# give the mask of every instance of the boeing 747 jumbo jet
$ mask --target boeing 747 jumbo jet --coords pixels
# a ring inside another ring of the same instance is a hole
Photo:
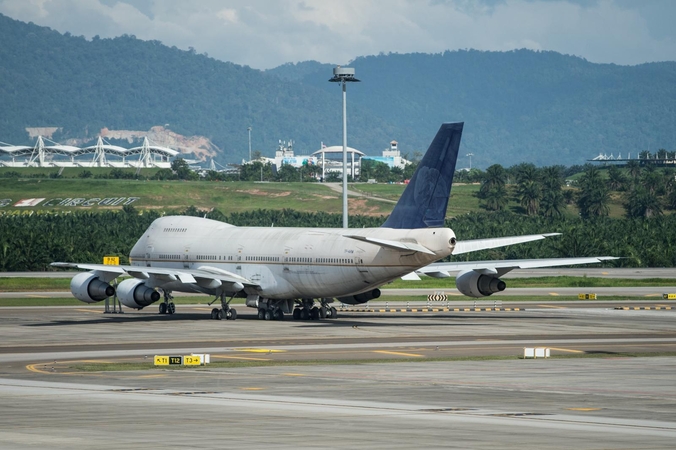
[[[464,123],[448,123],[442,125],[390,216],[381,227],[360,229],[239,227],[209,219],[183,216],[167,216],[155,220],[132,248],[129,265],[115,266],[97,264],[53,263],[56,267],[90,270],[73,276],[70,287],[74,296],[85,303],[99,302],[116,294],[122,304],[132,309],[142,309],[164,298],[159,307],[160,314],[175,313],[172,291],[209,294],[220,300],[220,307],[211,311],[212,319],[236,319],[237,313],[229,304],[234,297],[246,298],[246,306],[256,308],[260,319],[283,319],[286,314],[292,314],[294,319],[337,318],[336,308],[330,305],[335,299],[346,304],[360,304],[379,297],[379,287],[397,278],[417,278],[421,274],[437,277],[448,277],[450,272],[458,272],[455,285],[462,294],[474,297],[487,296],[505,289],[505,284],[499,277],[512,269],[595,263],[614,258],[608,257],[445,263],[434,263],[450,255],[543,239],[554,234],[545,234],[463,241],[457,240],[453,230],[443,227]],[[109,283],[125,274],[133,277],[121,281],[116,289]]]

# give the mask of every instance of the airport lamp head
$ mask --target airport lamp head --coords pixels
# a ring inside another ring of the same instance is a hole
[[[338,66],[333,69],[334,76],[327,81],[332,82],[360,82],[360,80],[355,78],[355,68],[343,67]]]

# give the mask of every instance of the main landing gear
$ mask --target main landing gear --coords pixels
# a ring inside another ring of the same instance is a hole
[[[227,300],[225,295],[223,292],[220,296],[221,308],[213,308],[211,312],[211,319],[216,320],[236,320],[237,316],[237,311],[229,306],[229,303],[233,300],[234,296]],[[219,298],[218,296],[214,301],[218,300]]]
[[[164,301],[159,304],[159,314],[174,314],[176,310],[175,304],[172,302],[173,298],[169,291],[164,291]]]
[[[294,320],[308,320],[331,319],[337,319],[337,312],[336,308],[328,305],[328,301],[325,299],[320,299],[320,306],[314,306],[314,299],[302,299],[297,304],[293,312],[293,316]]]

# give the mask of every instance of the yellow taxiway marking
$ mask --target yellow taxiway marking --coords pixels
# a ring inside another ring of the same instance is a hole
[[[423,355],[417,354],[399,352],[380,350],[376,350],[378,351],[372,351],[375,353],[386,354],[402,356],[413,357],[423,357]]]
[[[198,310],[205,311],[211,311],[211,309],[202,307],[196,307],[192,309]]]
[[[655,294],[649,294],[643,295],[646,297],[662,297],[662,294],[657,294],[657,293]]]
[[[564,352],[577,353],[585,353],[584,351],[578,350],[569,349],[555,348],[551,348],[550,346],[550,350],[560,351]]]
[[[558,296],[561,295],[555,292],[550,292],[549,295],[552,296]]]
[[[157,378],[164,377],[167,375],[165,374],[154,374],[150,375],[146,375],[140,376],[137,378]]]
[[[244,387],[239,389],[247,391],[256,391],[265,390],[265,388],[259,387]]]
[[[211,355],[211,358],[233,359],[240,360],[261,361],[270,361],[270,359],[268,358],[264,358],[244,357],[231,356],[219,355]]]
[[[292,377],[302,377],[306,376],[305,374],[295,373],[284,373],[281,375]]]
[[[99,310],[83,309],[76,309],[76,311],[82,312],[95,313],[100,313],[104,312]]]
[[[560,306],[551,305],[541,304],[536,306],[547,308],[563,309],[567,309],[566,307]]]
[[[31,294],[27,295],[27,297],[32,298],[51,298],[48,296],[38,295],[34,295]]]
[[[590,411],[598,411],[603,409],[601,408],[591,408],[587,407],[587,408],[582,407],[580,408],[566,408],[566,410],[577,411],[589,412]]]
[[[238,351],[256,353],[282,353],[287,351],[285,350],[267,349],[257,348],[235,348],[234,350]]]

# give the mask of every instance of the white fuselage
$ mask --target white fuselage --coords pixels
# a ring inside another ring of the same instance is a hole
[[[180,269],[216,268],[236,274],[256,284],[255,292],[262,297],[274,299],[337,297],[366,292],[451,254],[455,240],[453,230],[446,228],[407,229],[374,228],[354,229],[312,228],[238,227],[207,219],[183,216],[169,216],[155,220],[131,250],[131,265]],[[421,245],[432,251],[434,255],[410,250],[396,250],[346,237],[347,235],[362,236]],[[178,286],[171,286],[171,290],[184,290]]]

